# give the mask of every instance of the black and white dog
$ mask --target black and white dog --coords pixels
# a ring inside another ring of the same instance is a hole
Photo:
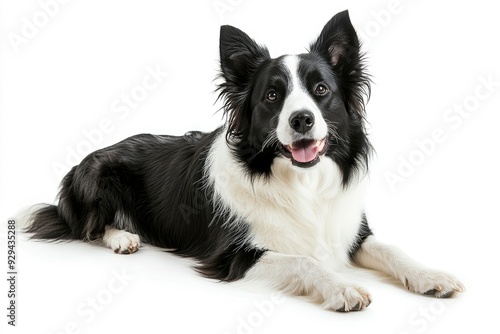
[[[243,278],[266,280],[274,286],[291,293],[310,296],[330,310],[353,311],[364,309],[371,303],[370,294],[348,279],[341,271],[352,263],[380,271],[398,279],[411,291],[438,297],[449,297],[464,290],[463,285],[450,275],[430,269],[412,260],[396,248],[381,243],[372,235],[363,210],[363,199],[371,150],[364,126],[364,98],[370,87],[356,33],[346,12],[336,15],[328,22],[308,53],[271,58],[267,49],[259,45],[243,32],[231,26],[221,26],[220,37],[221,84],[219,88],[227,123],[211,133],[191,132],[179,137],[142,134],[90,154],[64,177],[61,185],[58,204],[39,207],[29,218],[27,230],[37,239],[99,241],[119,254],[135,253],[143,242],[169,249],[174,253],[195,259],[198,271],[207,277],[225,281],[234,281]]]

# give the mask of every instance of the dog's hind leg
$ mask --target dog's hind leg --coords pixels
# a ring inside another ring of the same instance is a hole
[[[134,176],[126,164],[122,162],[116,153],[108,152],[111,148],[91,154],[85,158],[80,165],[74,168],[65,178],[62,183],[58,208],[60,215],[70,228],[75,239],[91,242],[99,242],[110,248],[116,253],[127,254],[136,252],[140,246],[140,242],[135,223],[134,199],[135,195],[133,188]]]

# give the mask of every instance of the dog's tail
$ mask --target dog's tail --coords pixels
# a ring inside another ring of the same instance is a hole
[[[71,188],[74,178],[75,166],[63,179],[58,197],[60,198],[58,205],[40,204],[29,207],[17,215],[17,225],[20,231],[29,234],[31,239],[40,239],[52,241],[59,241],[75,239],[75,234],[70,225],[68,219],[73,218],[71,214],[62,215],[63,212],[72,213],[71,206],[61,200],[67,193],[67,189]]]
[[[60,216],[58,212],[58,207],[54,205],[40,204],[41,205],[36,205],[24,210],[25,211],[17,216],[17,225],[20,230],[25,233],[29,233],[32,239],[42,239],[56,241],[68,240],[73,239],[71,230],[69,226]]]

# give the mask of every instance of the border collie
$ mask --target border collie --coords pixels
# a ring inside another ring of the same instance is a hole
[[[290,293],[309,296],[328,309],[344,312],[362,310],[372,302],[370,294],[347,278],[343,270],[353,264],[382,272],[395,278],[412,292],[446,298],[464,290],[463,285],[454,277],[419,264],[394,247],[383,244],[373,236],[364,213],[363,198],[372,148],[366,135],[364,101],[370,90],[370,81],[365,69],[359,40],[346,10],[337,14],[328,22],[315,42],[311,44],[308,53],[271,58],[268,49],[258,44],[242,31],[232,26],[222,26],[220,32],[221,83],[218,87],[226,120],[225,125],[210,133],[190,132],[182,136],[140,134],[90,154],[62,179],[58,205],[43,205],[31,214],[26,230],[36,239],[98,241],[120,254],[134,253],[145,243],[168,249],[181,256],[193,258],[197,263],[196,270],[207,277],[224,281],[234,281],[243,278],[265,280],[275,287]]]

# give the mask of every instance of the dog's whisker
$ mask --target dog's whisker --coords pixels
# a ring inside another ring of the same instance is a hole
[[[262,147],[260,151],[261,153],[265,148],[270,147],[279,142],[278,137],[277,139],[277,134],[275,129],[272,129],[267,136],[262,145]]]
[[[338,144],[340,140],[341,141],[345,143],[347,143],[347,140],[343,139],[338,133],[336,125],[332,123],[335,123],[336,122],[327,121],[327,126],[329,135],[337,141]]]

